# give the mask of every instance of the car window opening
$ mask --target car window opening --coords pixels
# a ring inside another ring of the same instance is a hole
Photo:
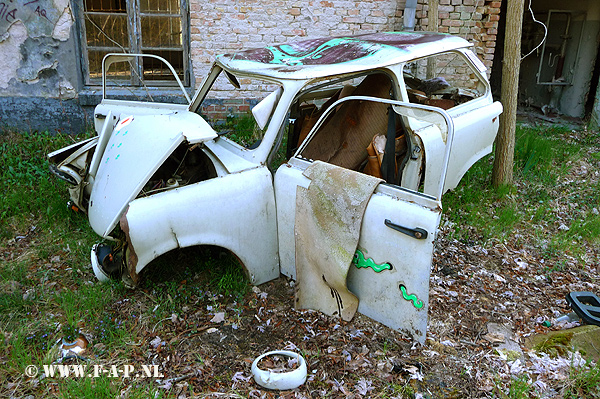
[[[282,86],[260,79],[242,76],[236,76],[226,70],[216,78],[207,94],[196,111],[206,120],[218,135],[234,142],[242,147],[250,150],[258,147],[262,141],[271,119],[273,111],[282,92]],[[256,107],[261,111],[252,112]]]
[[[387,138],[393,135],[394,145],[389,147],[388,151],[394,148],[395,156],[386,162],[392,162],[393,175],[385,179],[392,183],[397,184],[399,180],[398,175],[399,166],[404,164],[410,143],[407,139],[401,117],[395,116],[389,121],[389,108],[387,104],[355,100],[349,100],[339,105],[327,115],[326,119],[315,133],[301,154],[303,158],[319,160],[374,176],[382,178]],[[318,120],[335,101],[350,96],[365,96],[390,99],[393,88],[392,81],[386,74],[378,73],[366,76],[357,84],[345,84],[335,90],[322,90],[302,95],[302,102],[292,109],[294,123],[291,129],[288,150],[290,156],[303,142]],[[392,134],[387,133],[391,123]],[[330,98],[322,96],[330,93]]]
[[[442,53],[407,63],[404,67],[403,75],[407,90],[409,101],[415,103],[434,106],[447,110],[485,95],[485,86],[481,79],[467,63],[463,57],[455,53]]]

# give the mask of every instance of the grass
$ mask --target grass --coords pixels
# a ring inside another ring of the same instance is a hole
[[[8,134],[0,136],[0,152],[2,156],[0,160],[0,177],[5,184],[0,205],[0,236],[7,237],[10,227],[23,227],[18,224],[19,219],[33,214],[44,215],[42,220],[50,222],[54,218],[68,218],[67,212],[63,199],[55,195],[64,188],[63,184],[49,175],[46,154],[54,148],[70,144],[72,139],[67,136],[58,136],[54,138],[45,133],[33,134]]]
[[[510,399],[519,399],[528,398],[532,390],[531,384],[527,376],[523,375],[512,379],[510,383],[509,391],[506,397]]]
[[[254,148],[259,145],[264,133],[258,126],[255,119],[251,113],[233,117],[228,117],[224,123],[219,124],[214,121],[211,124],[216,131],[220,132],[224,132],[225,136],[240,145],[247,148]],[[276,153],[272,154],[272,159],[269,165],[270,170],[274,171],[287,160],[286,154],[288,135],[286,131],[283,136],[280,144],[277,149]]]
[[[564,399],[595,398],[600,398],[600,364],[593,366],[585,367],[572,370],[569,380],[564,390],[563,395]]]
[[[254,145],[258,140],[262,139],[263,132],[261,131],[256,123],[254,118],[251,113],[242,115],[228,116],[224,121],[210,121],[212,127],[216,130],[241,146],[248,148]]]
[[[28,365],[52,364],[61,356],[56,343],[69,331],[79,331],[92,341],[94,348],[87,364],[109,364],[114,361],[141,364],[149,363],[142,358],[128,357],[137,353],[135,343],[144,339],[145,327],[156,325],[157,320],[182,312],[187,307],[196,306],[203,301],[217,305],[216,296],[241,297],[249,290],[248,280],[236,258],[213,249],[173,252],[153,262],[155,273],[148,273],[140,289],[133,294],[120,283],[97,284],[89,265],[89,249],[99,238],[90,228],[86,216],[71,212],[66,205],[68,195],[66,185],[50,173],[46,154],[88,136],[50,135],[46,133],[28,134],[7,133],[0,135],[0,176],[6,184],[0,198],[0,365],[0,396],[33,396],[75,398],[115,397],[122,393],[128,398],[165,397],[165,390],[159,390],[152,379],[126,381],[116,378],[49,378],[37,381],[25,378],[23,372]],[[165,334],[166,322],[157,326],[154,333]],[[174,264],[185,265],[176,271]],[[121,352],[129,355],[119,358]]]
[[[144,364],[148,355],[148,343],[158,337],[167,341],[166,345],[178,345],[197,332],[218,311],[237,316],[242,327],[241,315],[249,289],[248,278],[234,256],[217,248],[192,248],[164,254],[149,265],[138,290],[129,292],[121,283],[97,284],[89,266],[89,249],[99,239],[89,227],[86,216],[73,213],[66,208],[67,186],[49,173],[46,154],[81,138],[62,135],[9,133],[0,136],[0,176],[6,184],[0,198],[0,380],[0,396],[78,397],[163,397],[167,394],[152,380],[125,380],[101,377],[92,379],[27,379],[22,375],[27,365],[50,364],[59,357],[56,344],[69,326],[91,338],[93,347],[88,364],[134,363]],[[585,244],[597,245],[600,234],[600,182],[578,175],[581,161],[598,165],[600,158],[586,147],[599,144],[594,140],[572,140],[570,131],[559,128],[542,129],[518,128],[514,185],[494,190],[489,183],[492,162],[490,157],[483,159],[469,171],[457,189],[443,196],[444,218],[454,225],[453,238],[470,242],[517,240],[534,240],[530,244],[543,253],[549,267],[562,268],[565,254],[579,256]],[[596,366],[574,371],[564,389],[565,397],[598,397],[599,370]],[[533,389],[525,379],[514,379],[509,385],[507,397],[527,397]],[[388,386],[392,394],[412,395],[412,386],[399,381]],[[199,317],[198,321],[186,321],[192,330],[177,326],[177,317]],[[252,139],[247,126],[239,131],[248,142]],[[517,230],[525,238],[514,238]],[[204,356],[199,364],[212,360]],[[192,352],[191,360],[200,356]],[[171,343],[167,337],[178,337]]]
[[[557,261],[565,254],[582,257],[582,243],[597,244],[600,236],[600,217],[597,212],[600,207],[600,182],[592,181],[585,184],[578,175],[582,171],[577,166],[582,161],[597,164],[599,160],[585,143],[596,141],[588,139],[572,140],[573,132],[563,127],[535,128],[519,126],[516,133],[514,172],[514,185],[494,189],[489,183],[492,167],[492,155],[482,159],[469,170],[456,190],[446,193],[442,201],[445,209],[444,216],[453,226],[452,238],[468,242],[475,240],[488,241],[502,241],[513,235],[515,231],[527,232],[519,236],[536,237],[536,242],[529,243],[540,248],[549,260]]]

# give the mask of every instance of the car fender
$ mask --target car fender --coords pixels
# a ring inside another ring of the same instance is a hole
[[[275,200],[271,174],[265,166],[255,168],[204,181],[132,201],[120,222],[121,228],[126,234],[131,256],[127,256],[127,267],[132,278],[136,282],[137,276],[150,261],[173,249],[201,245],[211,245],[226,248],[235,254],[244,265],[252,284],[257,285],[279,277],[279,267]]]

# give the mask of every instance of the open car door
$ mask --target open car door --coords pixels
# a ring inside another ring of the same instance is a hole
[[[429,281],[434,242],[441,215],[441,198],[444,182],[440,181],[436,196],[429,195],[383,182],[378,185],[368,201],[360,230],[360,236],[354,259],[348,273],[347,286],[359,299],[358,311],[421,342],[425,342],[429,299]],[[302,158],[303,149],[319,132],[319,128],[328,115],[327,111],[317,123],[295,155],[288,163],[281,166],[276,173],[275,182],[281,273],[295,279],[296,275],[295,263],[296,245],[294,230],[298,187],[307,188],[311,182],[303,173],[314,161]],[[447,167],[454,131],[452,121],[446,112],[439,108],[377,98],[353,96],[344,98],[332,105],[331,110],[344,101],[373,101],[392,105],[394,112],[405,118],[416,118],[430,125],[446,138],[446,149],[442,165],[443,170]],[[330,183],[344,185],[344,180]],[[445,169],[440,174],[445,177]]]

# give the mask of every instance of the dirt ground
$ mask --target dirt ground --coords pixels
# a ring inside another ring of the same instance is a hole
[[[599,253],[590,248],[589,259],[596,259],[582,267],[550,270],[523,245],[498,244],[487,247],[445,239],[451,225],[442,228],[437,241],[430,283],[429,327],[426,344],[422,345],[360,314],[349,323],[311,310],[293,309],[294,283],[283,277],[255,288],[237,303],[230,297],[208,295],[194,301],[157,327],[140,323],[142,339],[122,361],[160,364],[166,375],[160,386],[176,397],[210,396],[221,397],[378,397],[455,398],[502,397],[501,392],[508,392],[514,377],[527,372],[541,396],[558,396],[568,376],[573,359],[559,360],[542,355],[529,355],[525,345],[529,336],[570,326],[545,326],[558,316],[570,312],[564,296],[569,291],[600,291],[598,260]],[[309,380],[298,389],[283,392],[264,390],[252,380],[250,367],[253,359],[265,352],[284,349],[299,352],[307,359]],[[131,291],[128,299],[114,304],[112,311],[116,318],[128,318],[142,307],[147,294],[142,290]],[[504,351],[497,347],[508,343],[517,345]],[[500,334],[489,326],[505,326]]]
[[[132,291],[127,291],[105,311],[114,320],[127,320],[139,340],[118,351],[109,353],[102,344],[95,344],[94,331],[84,331],[91,342],[87,357],[94,362],[114,364],[158,364],[164,377],[153,382],[170,397],[318,398],[322,397],[453,398],[505,397],[515,377],[527,375],[540,397],[559,397],[569,376],[569,368],[581,361],[580,357],[536,355],[526,349],[527,339],[537,334],[572,326],[545,326],[558,316],[570,312],[564,295],[571,291],[600,292],[599,251],[590,245],[585,266],[567,257],[564,268],[549,268],[526,244],[496,243],[485,248],[477,244],[447,239],[452,226],[445,222],[437,239],[430,282],[429,324],[426,344],[422,345],[360,314],[348,323],[312,310],[293,309],[294,283],[284,277],[253,288],[241,299],[203,292],[185,299],[168,297],[182,305],[177,312],[158,322],[148,317],[157,300],[150,286],[165,283],[156,281]],[[253,359],[268,350],[291,350],[304,355],[308,366],[308,381],[298,388],[290,391],[272,391],[262,388],[253,381],[250,367]],[[17,255],[31,245],[27,238],[12,247]],[[196,284],[198,275],[185,281],[175,281],[179,286]],[[516,345],[503,351],[498,347],[508,343]],[[489,326],[505,326],[501,332],[491,330]],[[137,384],[132,380],[120,389],[123,395],[127,392],[127,384]],[[54,383],[48,382],[50,392]]]
[[[174,292],[186,292],[186,298],[167,297],[166,301],[177,303],[176,310],[157,321],[152,314],[165,298],[157,295],[151,286],[165,284],[162,280],[151,281],[132,291],[126,291],[105,310],[112,322],[123,321],[134,333],[135,340],[112,352],[96,340],[98,332],[82,330],[91,341],[86,355],[93,363],[126,364],[158,364],[164,376],[151,382],[169,397],[186,398],[196,397],[305,398],[337,397],[356,398],[472,398],[507,397],[517,379],[529,384],[535,397],[560,397],[569,380],[571,371],[584,363],[581,355],[559,350],[558,357],[529,350],[528,342],[534,335],[576,327],[577,323],[556,325],[555,318],[571,311],[564,296],[571,291],[591,291],[600,294],[600,249],[597,243],[583,246],[581,257],[562,256],[559,263],[549,263],[531,234],[525,236],[514,230],[504,241],[482,241],[473,230],[472,240],[455,240],[452,233],[456,226],[444,218],[436,242],[430,281],[429,316],[427,339],[424,346],[360,314],[348,323],[315,311],[294,309],[294,283],[284,277],[253,288],[241,299],[203,291],[202,276],[195,275],[185,280],[170,281],[178,287]],[[284,349],[301,353],[307,361],[309,379],[298,388],[288,391],[272,391],[259,387],[252,378],[251,363],[256,357],[268,351]],[[35,241],[36,231],[30,231],[6,246],[2,256],[7,262],[25,256]],[[573,179],[586,178],[589,184],[597,184],[600,173],[584,160],[573,166]],[[65,287],[69,277],[64,264],[59,260],[54,266],[62,276],[55,288]],[[557,203],[553,211],[560,215],[574,211],[568,203]],[[121,398],[139,381],[131,380],[119,387]],[[558,226],[532,226],[542,232],[563,228]],[[49,390],[60,382],[45,382]],[[68,253],[56,253],[57,258],[69,257]],[[196,286],[200,292],[183,287]]]

